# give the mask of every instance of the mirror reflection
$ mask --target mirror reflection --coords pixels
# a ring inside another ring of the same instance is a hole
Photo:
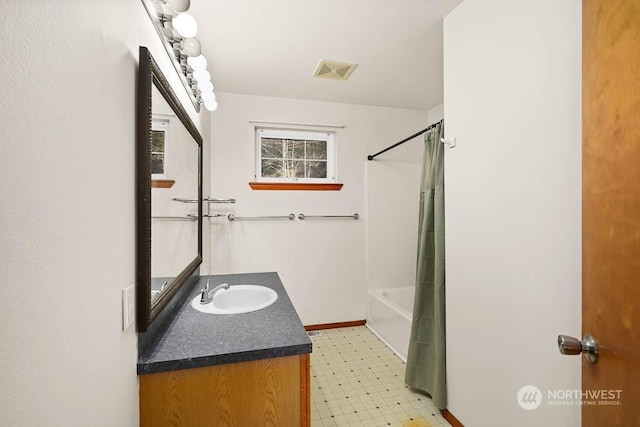
[[[147,49],[141,45],[136,104],[136,260],[136,323],[138,332],[147,332],[153,322],[177,295],[189,291],[188,285],[193,285],[199,276],[198,269],[202,261],[202,136]]]
[[[150,161],[152,185],[151,194],[151,297],[152,305],[158,299],[162,292],[168,289],[174,280],[198,255],[198,174],[199,148],[190,133],[155,86],[152,86],[152,119],[150,149]]]

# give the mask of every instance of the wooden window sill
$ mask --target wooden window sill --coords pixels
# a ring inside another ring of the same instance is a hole
[[[151,183],[151,187],[154,188],[170,188],[175,184],[175,180],[152,180]]]
[[[328,183],[296,183],[274,182],[249,182],[250,187],[254,190],[277,190],[310,191],[340,191],[343,185],[344,184]]]

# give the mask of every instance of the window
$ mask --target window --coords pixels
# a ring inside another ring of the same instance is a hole
[[[334,134],[325,132],[302,131],[256,128],[256,180],[260,182],[313,183],[335,183]]]
[[[166,168],[167,162],[167,147],[169,127],[169,120],[152,119],[151,142],[151,169],[152,179],[159,179],[168,177]]]

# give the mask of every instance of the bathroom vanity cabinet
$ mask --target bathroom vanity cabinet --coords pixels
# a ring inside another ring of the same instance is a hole
[[[165,329],[139,356],[138,367],[140,390],[140,423],[142,427],[174,426],[213,427],[283,426],[288,427],[310,427],[310,364],[311,342],[277,274],[273,273],[254,274],[226,275],[202,277]],[[277,291],[278,298],[273,305],[255,312],[233,315],[215,315],[202,313],[191,307],[191,300],[199,294],[199,290],[208,279],[213,287],[223,283],[263,285]]]
[[[309,354],[290,356],[183,370],[164,372],[140,376],[140,415],[142,427],[173,426],[310,426]]]

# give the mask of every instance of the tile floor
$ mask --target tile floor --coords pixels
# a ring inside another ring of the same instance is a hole
[[[433,427],[450,426],[427,396],[412,391],[404,385],[404,362],[365,326],[323,330],[319,336],[312,336],[313,350],[311,357],[311,411],[312,427],[327,427],[331,426],[350,427]]]

